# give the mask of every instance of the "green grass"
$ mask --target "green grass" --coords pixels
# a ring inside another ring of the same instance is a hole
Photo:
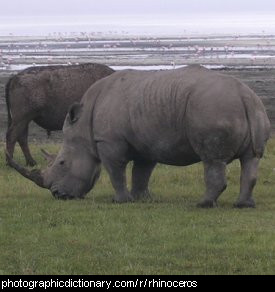
[[[231,206],[238,196],[240,164],[236,161],[228,166],[228,189],[220,196],[218,208],[206,210],[195,208],[204,190],[202,164],[186,167],[175,167],[158,165],[151,178],[150,187],[153,194],[153,201],[124,204],[120,205],[111,203],[113,192],[107,173],[103,172],[99,181],[94,189],[84,200],[70,201],[59,201],[54,199],[47,190],[41,189],[21,176],[12,169],[5,166],[3,150],[4,144],[0,146],[0,274],[275,274],[275,138],[269,142],[265,156],[261,163],[258,183],[253,194],[257,205],[256,209],[235,209]],[[39,146],[32,145],[31,150],[41,165],[45,165],[39,154]],[[15,159],[24,164],[22,154],[17,147]],[[59,145],[45,145],[46,150],[56,152]]]

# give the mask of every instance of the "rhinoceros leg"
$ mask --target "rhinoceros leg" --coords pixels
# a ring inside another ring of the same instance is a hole
[[[132,188],[131,193],[134,198],[135,199],[146,198],[150,197],[149,191],[148,189],[148,185],[151,174],[156,164],[155,162],[140,160],[138,161],[134,161],[132,172]]]
[[[126,156],[125,155],[126,148],[124,144],[120,145],[119,143],[115,146],[103,142],[99,142],[97,146],[98,152],[101,160],[108,173],[113,187],[116,193],[113,201],[118,203],[122,203],[126,202],[133,201],[133,198],[129,192],[127,188],[126,177],[126,167],[129,161],[122,158]]]
[[[116,192],[114,199],[113,197],[113,202],[120,203],[128,202],[133,201],[133,198],[129,192],[127,188],[126,179],[126,164],[124,165],[116,165],[116,163],[105,162],[104,165],[110,177],[112,185]]]
[[[259,162],[259,159],[255,157],[248,157],[250,158],[245,157],[240,159],[241,165],[240,191],[240,195],[237,201],[234,205],[235,207],[240,208],[248,207],[253,208],[255,207],[255,203],[252,197],[252,192],[257,180],[257,174]]]
[[[203,200],[197,205],[198,207],[209,208],[214,207],[218,198],[220,195],[225,189],[227,185],[226,180],[225,171],[226,167],[226,163],[219,161],[205,161],[203,162],[204,166],[204,177],[205,181],[206,189]]]

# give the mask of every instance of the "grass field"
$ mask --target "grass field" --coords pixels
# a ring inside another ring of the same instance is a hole
[[[204,191],[202,164],[183,168],[160,165],[156,168],[151,179],[150,188],[153,194],[153,201],[124,204],[120,205],[112,203],[113,190],[106,172],[103,172],[99,181],[94,189],[84,200],[70,201],[59,201],[54,199],[47,190],[41,189],[21,176],[12,169],[5,166],[3,150],[4,144],[0,145],[0,274],[275,274],[275,138],[269,142],[265,156],[261,163],[258,183],[253,194],[257,205],[256,209],[235,209],[231,206],[238,196],[240,164],[236,161],[228,166],[228,187],[219,200],[219,207],[212,209],[199,209],[195,207]],[[39,160],[39,146],[32,145],[32,153]],[[22,153],[17,149],[15,159],[24,164]],[[56,152],[59,146],[47,144],[44,148]],[[44,161],[40,158],[39,163],[45,165]]]

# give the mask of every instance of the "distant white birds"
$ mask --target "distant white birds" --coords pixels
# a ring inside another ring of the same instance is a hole
[[[171,63],[170,63],[173,69],[175,69],[176,65],[175,61],[171,61]]]

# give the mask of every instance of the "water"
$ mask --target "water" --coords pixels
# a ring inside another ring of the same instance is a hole
[[[170,64],[172,65],[140,65],[136,66],[132,65],[126,66],[128,65],[124,65],[118,66],[120,65],[109,66],[112,68],[117,71],[120,70],[128,69],[141,70],[165,70],[176,69],[178,68],[188,66],[186,65],[174,65]],[[18,64],[16,65],[10,65],[3,67],[0,66],[0,73],[2,69],[6,70],[15,71],[20,71],[30,67],[34,65],[28,64]],[[245,67],[241,66],[234,66],[214,65],[202,65],[205,67],[209,69],[226,69],[224,68],[231,69],[242,69]],[[246,69],[261,69],[262,67],[263,66],[251,65],[249,66],[245,66]],[[271,66],[265,66],[266,69],[270,69],[274,67]],[[39,66],[46,66],[49,64],[43,64]],[[67,66],[67,63],[62,65]],[[56,64],[50,64],[53,65],[58,65]]]
[[[83,62],[95,62],[104,63],[114,67],[119,65],[122,69],[127,66],[150,69],[164,69],[183,64],[187,64],[189,60],[199,63],[203,61],[210,66],[223,66],[236,61],[236,66],[243,62],[247,66],[275,66],[275,14],[226,14],[168,15],[100,16],[91,15],[82,16],[16,17],[18,18],[4,17],[0,18],[0,70],[20,70],[33,65],[62,64],[67,64]]]

